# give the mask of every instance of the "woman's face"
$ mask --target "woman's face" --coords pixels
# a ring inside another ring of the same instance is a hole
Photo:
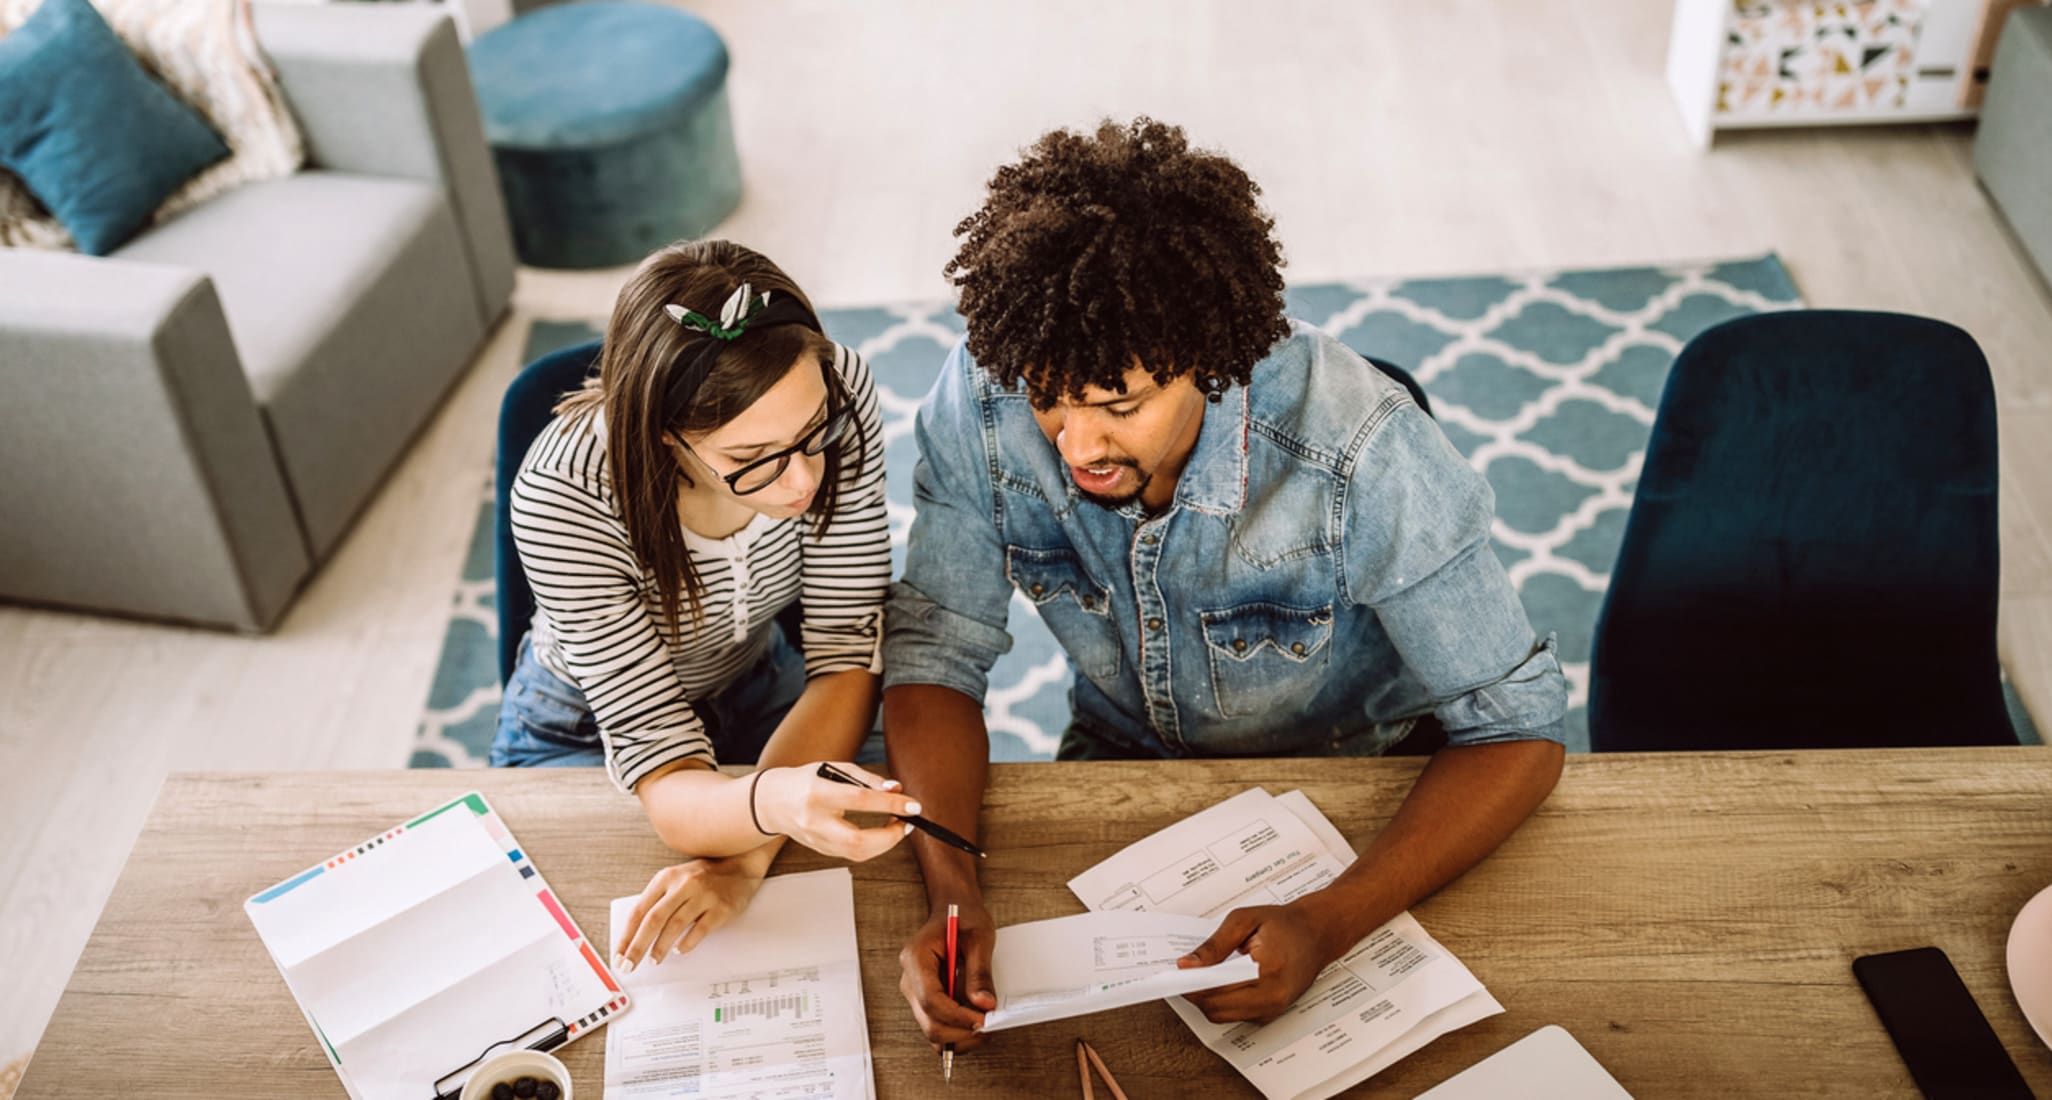
[[[776,384],[739,415],[708,433],[683,436],[684,446],[672,446],[672,452],[683,470],[701,489],[777,519],[801,515],[813,504],[823,478],[826,455],[791,454],[782,473],[768,486],[747,494],[736,493],[724,478],[756,461],[794,446],[829,417],[825,377],[815,357],[809,352],[798,357]]]

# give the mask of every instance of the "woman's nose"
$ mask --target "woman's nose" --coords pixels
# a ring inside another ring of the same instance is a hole
[[[783,487],[791,491],[793,495],[809,494],[819,487],[825,457],[798,455],[790,462],[782,479]]]

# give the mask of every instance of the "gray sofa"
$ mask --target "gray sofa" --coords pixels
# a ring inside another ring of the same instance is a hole
[[[461,46],[448,19],[431,6],[256,4],[256,27],[307,141],[308,165],[293,177],[243,186],[148,231],[108,258],[0,248],[0,598],[254,630],[268,629],[345,531],[505,310],[515,279],[510,237]]]
[[[2044,278],[2052,283],[2052,7],[2023,6],[2009,13],[1992,62],[1990,81],[1974,146],[1974,160],[1978,177]]]

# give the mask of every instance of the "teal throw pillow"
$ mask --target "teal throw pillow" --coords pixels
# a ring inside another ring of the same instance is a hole
[[[87,0],[45,0],[32,16],[0,41],[0,159],[71,233],[82,253],[106,256],[142,228],[163,200],[202,169],[226,157],[230,150],[199,116],[151,77]]]

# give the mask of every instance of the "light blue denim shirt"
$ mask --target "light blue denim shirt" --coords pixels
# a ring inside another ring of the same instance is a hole
[[[1252,382],[1211,405],[1167,510],[1107,509],[1082,497],[1023,394],[998,389],[958,345],[917,416],[916,518],[910,532],[906,570],[887,603],[884,684],[940,684],[982,701],[990,667],[1012,642],[1004,626],[1013,590],[1032,601],[1078,673],[1072,699],[1076,721],[1145,755],[1188,756],[1381,753],[1426,712],[1438,716],[1452,746],[1520,739],[1560,739],[1568,692],[1550,638],[1538,640],[1489,541],[1494,493],[1402,388],[1333,338],[1302,324],[1255,367]]]

